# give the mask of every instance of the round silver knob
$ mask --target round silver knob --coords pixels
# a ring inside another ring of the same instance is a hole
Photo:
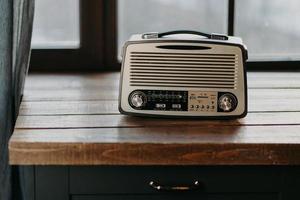
[[[221,110],[225,112],[230,112],[234,110],[236,108],[237,104],[237,100],[235,96],[229,93],[225,93],[227,94],[224,94],[220,97],[218,101],[218,105]]]
[[[133,92],[130,96],[129,101],[130,105],[134,108],[141,108],[145,105],[147,101],[147,97],[146,96],[143,92],[139,91],[137,91]]]

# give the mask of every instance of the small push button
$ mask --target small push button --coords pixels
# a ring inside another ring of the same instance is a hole
[[[166,104],[163,104],[159,103],[161,104],[156,104],[156,108],[161,109],[162,109],[166,108]]]
[[[172,104],[172,108],[175,109],[181,109],[181,104]]]

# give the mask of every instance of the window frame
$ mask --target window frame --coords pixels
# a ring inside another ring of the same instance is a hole
[[[118,32],[117,21],[117,15],[118,9],[117,4],[117,0],[80,0],[80,49],[32,49],[30,67],[31,71],[97,71],[120,70],[121,66],[118,60],[117,53],[118,44],[117,43]],[[247,71],[291,71],[300,70],[300,61],[273,61],[247,61]],[[228,35],[234,35],[235,5],[235,0],[228,0]]]
[[[30,65],[30,70],[33,71],[92,71],[105,70],[113,65],[112,63],[114,58],[109,55],[113,50],[111,50],[114,46],[112,37],[116,37],[111,32],[115,33],[116,32],[110,24],[113,23],[113,19],[110,19],[112,13],[109,11],[113,11],[113,1],[97,0],[80,0],[80,40],[80,47],[77,49],[32,49]]]
[[[300,72],[300,60],[298,61],[284,61],[286,60],[274,61],[271,60],[267,61],[253,61],[249,60],[251,61],[247,61],[247,71],[295,71],[299,70]],[[228,35],[232,36],[236,35],[234,34],[235,12],[235,1],[237,0],[228,0]]]

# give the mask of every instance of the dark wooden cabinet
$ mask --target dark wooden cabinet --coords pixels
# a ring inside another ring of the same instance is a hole
[[[181,167],[177,166],[169,167],[154,166],[150,167],[89,167],[69,167],[70,185],[70,194],[111,194],[115,193],[120,194],[159,194],[165,191],[158,191],[150,187],[149,183],[153,181],[160,185],[169,186],[191,186],[195,181],[199,181],[199,189],[195,190],[195,192],[202,193],[213,193],[246,192],[271,192],[279,190],[281,181],[283,177],[283,172],[278,169],[269,168],[269,170],[260,171],[255,167],[222,167],[218,166],[204,167]]]
[[[271,200],[278,199],[278,194],[241,194],[235,193],[237,194],[218,194],[196,195],[158,195],[154,196],[146,195],[131,195],[125,196],[115,195],[107,197],[108,196],[74,196],[73,195],[72,200]]]
[[[28,172],[31,171],[31,177],[27,179],[28,183],[34,184],[31,186],[33,197],[28,195],[26,199],[45,200],[133,200],[193,200],[197,199],[202,200],[270,200],[289,200],[300,199],[300,193],[298,193],[300,182],[300,167],[274,166],[36,166],[34,167],[24,167]],[[192,186],[196,179],[200,183],[198,188],[190,191],[173,191],[157,190],[149,186],[149,182],[153,181],[164,186]]]

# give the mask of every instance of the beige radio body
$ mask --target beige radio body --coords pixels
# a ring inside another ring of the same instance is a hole
[[[247,59],[247,49],[243,44],[241,39],[236,37],[228,37],[228,40],[219,40],[207,39],[199,37],[175,37],[144,39],[143,35],[135,35],[123,46],[122,66],[120,82],[119,107],[120,112],[125,114],[155,116],[178,117],[228,118],[237,118],[244,117],[247,113],[247,81],[245,67],[245,62]]]

